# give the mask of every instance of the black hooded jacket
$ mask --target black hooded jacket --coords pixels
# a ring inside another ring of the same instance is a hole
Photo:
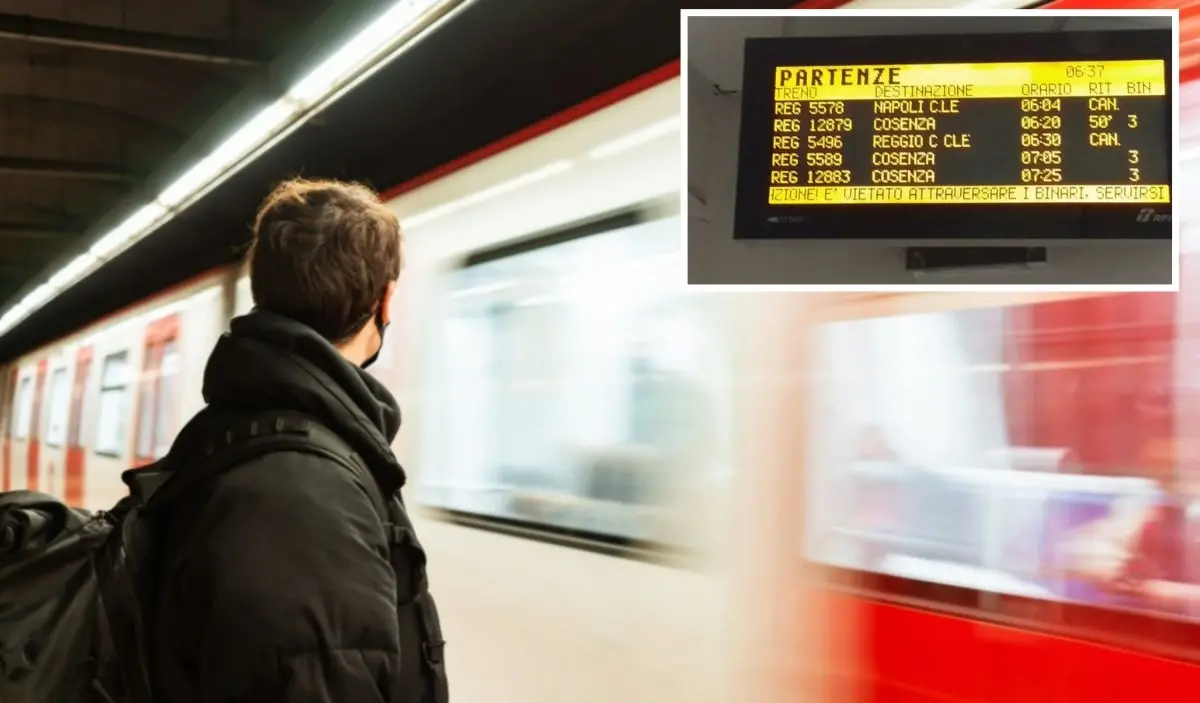
[[[347,469],[312,453],[276,452],[249,461],[205,483],[203,489],[183,497],[160,521],[157,554],[181,557],[179,569],[161,569],[149,618],[152,676],[158,700],[169,703],[366,703],[419,700],[421,683],[412,652],[401,652],[396,603],[396,577],[389,563],[384,528],[366,492]],[[401,424],[396,400],[381,383],[344,359],[331,344],[300,323],[260,310],[233,321],[230,332],[219,340],[204,371],[203,395],[209,406],[184,427],[170,453],[176,470],[187,471],[187,458],[234,414],[266,410],[296,410],[314,418],[339,435],[365,460],[386,496],[400,489],[406,478],[389,447]]]

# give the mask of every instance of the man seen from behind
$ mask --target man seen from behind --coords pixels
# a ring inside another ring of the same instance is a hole
[[[149,617],[149,659],[156,699],[168,703],[443,703],[447,698],[440,629],[424,576],[424,557],[399,498],[406,475],[389,448],[400,427],[400,410],[390,391],[364,370],[379,356],[402,261],[398,219],[364,186],[328,181],[292,180],[277,187],[260,206],[248,259],[255,310],[234,320],[209,357],[202,384],[206,407],[181,432],[170,452],[174,472],[200,472],[208,457],[227,457],[221,470],[184,494],[156,527],[156,581]]]

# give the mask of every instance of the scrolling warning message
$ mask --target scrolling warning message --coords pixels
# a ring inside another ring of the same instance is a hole
[[[810,66],[775,66],[771,139],[768,205],[1081,203],[1169,203],[1171,164],[1166,68],[1162,60]]]

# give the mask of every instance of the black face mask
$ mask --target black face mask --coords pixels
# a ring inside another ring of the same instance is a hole
[[[362,363],[361,368],[366,369],[376,362],[383,348],[384,337],[388,324],[383,321],[382,311],[383,307],[381,303],[374,317],[374,322],[380,335],[380,344],[378,349],[368,358]]]

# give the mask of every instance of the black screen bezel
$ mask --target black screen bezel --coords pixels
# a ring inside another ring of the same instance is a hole
[[[767,143],[773,116],[773,81],[764,79],[779,65],[825,65],[990,62],[1114,60],[1160,58],[1166,62],[1168,104],[1165,129],[1170,160],[1170,185],[1174,188],[1174,89],[1173,30],[1169,29],[1034,32],[954,35],[945,34],[803,38],[752,38],[746,40],[734,229],[734,240],[778,239],[952,241],[965,242],[993,241],[1170,240],[1172,203],[1153,206],[1155,217],[1145,222],[1136,221],[1146,204],[914,205],[822,205],[818,207],[789,206],[783,221],[767,222],[768,216],[784,214],[766,204],[770,167],[770,148],[756,148]]]

